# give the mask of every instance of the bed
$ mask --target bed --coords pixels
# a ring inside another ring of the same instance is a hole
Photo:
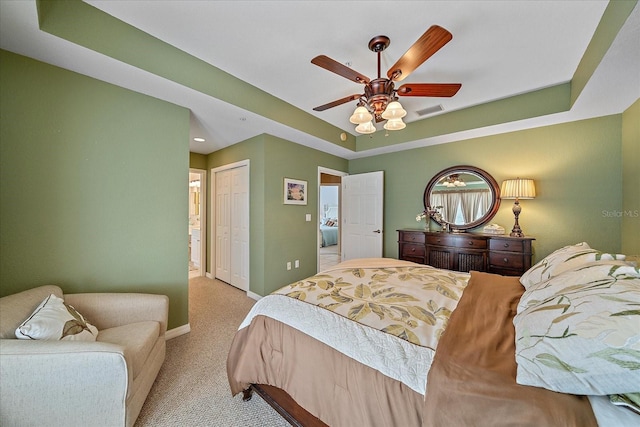
[[[631,408],[640,383],[640,332],[637,327],[640,301],[640,272],[618,255],[608,255],[581,244],[562,248],[537,264],[519,279],[478,272],[460,273],[392,259],[350,260],[286,287],[258,301],[240,326],[232,344],[227,361],[228,379],[233,396],[244,391],[246,399],[254,388],[295,425],[370,426],[533,425],[602,426],[640,425],[640,417]]]
[[[333,246],[338,244],[339,218],[338,220],[339,211],[337,206],[328,206],[325,210],[323,217],[320,222],[320,226],[319,228],[321,236],[321,247]]]
[[[337,222],[333,222],[332,220],[328,220],[320,224],[321,242],[321,247],[333,246],[338,244],[338,227]]]

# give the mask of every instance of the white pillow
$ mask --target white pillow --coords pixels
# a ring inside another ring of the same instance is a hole
[[[560,392],[582,395],[604,395],[640,392],[640,273],[638,268],[615,261],[590,263],[555,276],[525,291],[522,297],[514,321],[516,340],[517,383],[540,387]]]
[[[45,298],[32,314],[17,328],[15,334],[17,339],[48,340],[62,340],[95,341],[98,334],[97,328],[86,321],[84,317],[80,314],[71,306],[65,304],[63,299],[52,294]]]
[[[520,279],[521,284],[527,289],[531,286],[567,271],[571,270],[583,264],[590,262],[617,260],[625,261],[625,255],[604,253],[591,248],[585,241],[574,245],[566,246],[555,251],[536,264],[524,273]]]

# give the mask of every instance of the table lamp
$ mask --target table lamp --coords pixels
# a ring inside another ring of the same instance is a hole
[[[513,211],[515,218],[515,223],[510,235],[513,237],[525,237],[519,225],[518,220],[521,209],[519,202],[519,199],[531,199],[535,198],[535,187],[533,179],[527,179],[517,178],[515,179],[508,179],[503,182],[501,188],[501,199],[516,199],[513,207]]]

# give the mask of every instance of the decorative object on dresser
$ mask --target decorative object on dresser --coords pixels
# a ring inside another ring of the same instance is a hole
[[[455,231],[463,231],[480,226],[490,220],[496,213],[500,204],[500,188],[494,178],[484,170],[471,166],[461,165],[447,168],[438,173],[430,180],[425,189],[423,197],[425,212],[429,212],[432,220],[439,224],[443,229]]]
[[[399,260],[405,260],[440,268],[457,271],[469,271],[473,270],[511,276],[520,276],[531,267],[532,255],[531,242],[536,239],[529,237],[520,238],[501,235],[494,235],[467,233],[462,234],[435,232],[413,229],[400,229],[398,239],[399,249],[398,256]]]
[[[525,179],[518,178],[506,180],[502,183],[501,198],[504,199],[516,199],[513,207],[513,211],[515,218],[515,223],[510,235],[513,237],[525,237],[519,225],[518,219],[521,209],[519,202],[519,199],[532,199],[536,196],[534,183],[533,179]]]

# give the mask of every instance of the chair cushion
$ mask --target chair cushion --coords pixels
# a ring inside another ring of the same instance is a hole
[[[155,321],[143,321],[106,329],[100,330],[98,336],[97,341],[110,343],[123,346],[125,358],[130,362],[133,372],[132,378],[136,378],[138,374],[143,370],[144,365],[160,334],[160,324]]]
[[[59,298],[63,298],[63,292],[58,286],[50,285],[45,285],[0,298],[0,339],[16,339],[15,332],[22,322],[29,317],[48,295],[53,294]]]

